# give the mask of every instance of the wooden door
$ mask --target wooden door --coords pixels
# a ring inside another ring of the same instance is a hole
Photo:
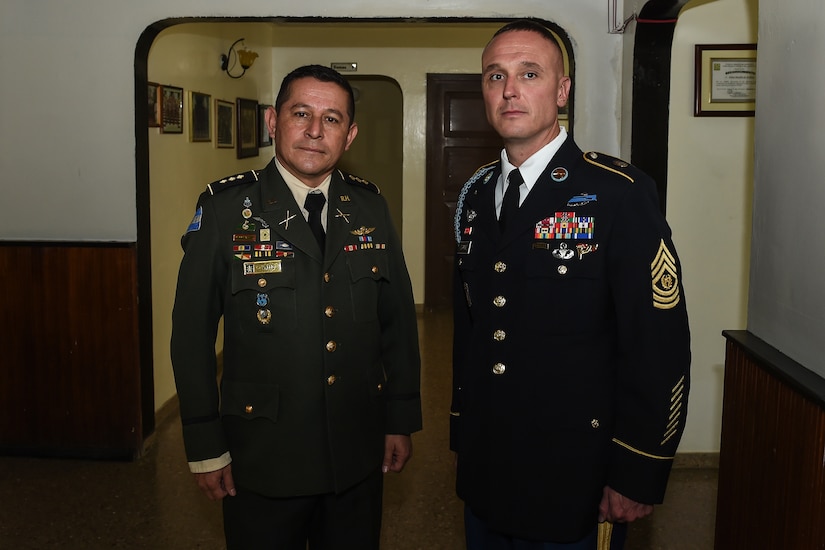
[[[451,306],[453,258],[455,247],[453,221],[458,195],[463,185],[479,167],[499,158],[502,145],[501,139],[487,122],[481,91],[480,74],[427,74],[427,157],[425,259],[425,306],[429,309]]]

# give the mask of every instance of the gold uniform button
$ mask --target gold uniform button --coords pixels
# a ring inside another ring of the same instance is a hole
[[[378,266],[373,266],[371,269],[372,273],[374,274],[378,274],[379,270]]]
[[[330,375],[326,380],[327,384],[330,386],[332,386],[336,381],[336,376],[334,375]]]
[[[560,275],[564,275],[566,274],[568,270],[567,266],[563,265],[559,265],[557,270]]]
[[[267,282],[265,278],[260,278],[258,281],[258,286],[261,288],[263,288],[267,286]]]
[[[251,414],[253,411],[253,406],[249,404],[245,406],[245,409],[244,409],[247,414]]]
[[[506,263],[499,261],[497,262],[496,262],[494,266],[494,270],[499,273],[504,273],[502,272],[506,271],[507,267]]]
[[[502,330],[496,330],[493,335],[493,339],[497,341],[503,341],[506,337],[506,332]]]
[[[506,369],[506,365],[502,363],[496,363],[493,367],[492,372],[497,375],[500,375],[504,373]]]
[[[334,352],[336,350],[337,346],[336,342],[334,341],[329,341],[326,345],[326,350],[330,352]]]
[[[507,301],[505,297],[501,296],[496,296],[493,301],[493,303],[495,306],[500,308],[505,306],[506,302]]]
[[[330,281],[332,277],[329,272],[325,273],[324,272],[323,278],[324,282],[330,282]]]
[[[591,422],[591,426],[595,429],[599,428],[600,424],[598,419],[592,419]]]
[[[325,309],[325,314],[328,318],[332,318],[336,313],[336,309],[335,308],[331,306],[327,306]]]
[[[383,385],[379,383],[377,386],[377,389],[380,393],[383,389]]]

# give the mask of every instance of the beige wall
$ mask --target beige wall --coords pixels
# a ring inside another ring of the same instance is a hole
[[[503,18],[538,16],[555,22],[569,32],[577,58],[575,137],[584,148],[626,155],[630,138],[625,126],[631,98],[633,23],[624,35],[608,34],[608,6],[603,0],[512,0],[503,5],[499,0],[403,2],[376,0],[320,0],[314,3],[204,0],[117,2],[98,0],[58,1],[5,0],[0,5],[0,71],[11,77],[0,79],[0,163],[3,173],[0,207],[0,238],[10,240],[79,240],[133,242],[137,239],[135,186],[134,89],[135,47],[148,25],[174,17]],[[718,451],[721,385],[719,374],[724,358],[720,333],[723,328],[745,328],[741,320],[747,283],[739,276],[746,252],[750,167],[747,120],[694,120],[689,110],[692,103],[693,44],[751,41],[752,3],[741,0],[695,0],[677,25],[671,100],[669,215],[686,271],[685,281],[694,342],[694,388],[682,451]],[[288,65],[316,59],[334,62],[356,54],[363,70],[395,78],[404,92],[404,215],[423,216],[425,63],[431,72],[477,70],[478,49],[488,36],[474,39],[476,45],[430,42],[432,49],[407,43],[379,56],[361,29],[343,31],[349,51],[342,51],[339,44],[315,43],[316,50],[300,50]],[[176,168],[170,181],[189,189],[180,197],[152,167],[152,246],[170,258],[153,265],[154,277],[172,280],[177,269],[178,239],[191,217],[195,195],[215,176],[258,166],[262,157],[236,162],[231,152],[210,150],[207,144],[186,144],[177,136],[150,135],[153,151],[158,144],[168,163]],[[199,48],[167,52],[153,79],[229,99],[248,95],[264,102],[273,80],[281,77],[280,59],[259,58],[250,78],[232,81],[218,74],[218,56],[241,35],[262,55],[265,43],[281,48],[293,45],[263,30],[260,35],[232,25],[201,34]],[[156,404],[161,405],[174,392],[166,351],[155,350]],[[168,308],[155,308],[154,340],[161,346],[168,345]],[[404,244],[423,243],[423,227],[405,222]],[[421,294],[423,252],[410,249],[407,260],[418,269],[417,296]],[[175,152],[184,148],[201,151],[203,157],[184,166]],[[173,287],[157,284],[155,300],[171,304]],[[622,2],[625,15],[646,2]],[[723,228],[715,233],[709,226],[721,221]],[[267,83],[257,81],[270,67]],[[400,76],[392,70],[407,63]],[[171,207],[166,215],[153,207]],[[402,36],[396,26],[390,34]],[[782,92],[796,89],[788,83]]]
[[[687,431],[682,448],[701,450],[718,449],[721,426],[721,404],[725,342],[720,333],[727,329],[744,329],[746,324],[753,170],[754,117],[694,117],[694,44],[756,43],[756,0],[721,0],[710,3],[698,0],[688,4],[680,16],[676,29],[672,54],[670,125],[668,141],[668,218],[683,268],[683,279],[690,321],[693,359],[692,372],[693,390],[690,396]]]

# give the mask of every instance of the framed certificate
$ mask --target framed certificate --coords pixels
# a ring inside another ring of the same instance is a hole
[[[731,45],[695,45],[695,93],[694,116],[755,116],[756,86],[756,44],[733,44]]]

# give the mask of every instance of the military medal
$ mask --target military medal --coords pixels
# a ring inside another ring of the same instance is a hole
[[[257,318],[259,322],[263,325],[268,325],[271,320],[271,313],[269,309],[260,308],[257,313]]]
[[[241,213],[244,218],[248,219],[252,217],[252,213],[251,209],[252,203],[248,196],[246,197],[243,202],[244,209],[243,209]]]

